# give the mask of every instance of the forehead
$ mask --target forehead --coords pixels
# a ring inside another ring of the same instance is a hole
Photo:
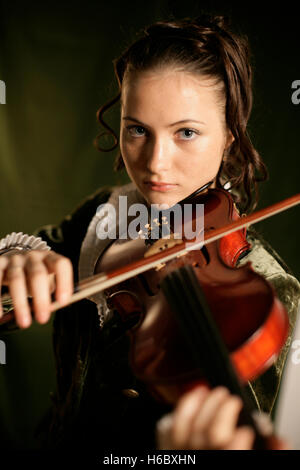
[[[122,111],[131,112],[131,110],[155,112],[155,110],[166,113],[169,111],[185,113],[198,109],[213,108],[217,107],[219,99],[220,84],[217,84],[215,79],[205,76],[198,75],[184,71],[168,69],[152,72],[146,72],[132,73],[128,74],[123,82],[121,98]]]

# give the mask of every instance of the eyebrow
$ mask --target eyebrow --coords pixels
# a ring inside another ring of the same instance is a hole
[[[199,121],[191,119],[183,119],[185,120],[181,120],[168,125],[167,127],[171,127],[175,125],[184,123],[189,122],[193,122],[206,125],[205,124],[205,122],[201,121]],[[130,120],[139,124],[145,127],[147,127],[147,125],[140,121],[130,116],[126,116],[121,119],[126,120]]]

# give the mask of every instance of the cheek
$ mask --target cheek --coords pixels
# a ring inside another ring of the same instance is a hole
[[[219,133],[214,133],[216,134],[211,134],[207,136],[203,136],[203,137],[200,141],[198,148],[198,156],[200,160],[204,163],[213,165],[219,162],[223,155],[225,144],[225,140],[223,134]]]
[[[120,132],[120,150],[124,158],[127,152],[126,148],[126,144],[124,136],[122,130]]]
[[[136,148],[137,147],[135,143],[135,142],[132,141],[132,139],[128,139],[123,133],[121,133],[120,138],[120,149],[125,158],[129,159],[134,157],[136,154],[137,153]]]
[[[128,144],[128,142],[124,139],[120,139],[120,149],[124,164],[128,174],[129,175],[131,179],[135,179],[136,173],[137,173],[140,160],[138,157],[138,152],[134,149],[132,145]]]
[[[130,147],[126,141],[126,140],[121,134],[120,143],[120,150],[124,161],[127,166],[130,162],[132,158],[132,151],[130,151]]]
[[[224,148],[223,147],[223,141],[221,138],[217,139],[210,136],[203,136],[197,143],[197,145],[190,147],[189,151],[185,153],[184,158],[176,159],[176,166],[177,172],[193,180],[206,173],[210,175],[217,172],[221,163]]]
[[[134,142],[129,142],[125,139],[120,144],[120,148],[122,157],[126,167],[130,172],[132,174],[138,171],[143,170],[145,164],[145,160],[143,157],[143,152],[140,145]]]

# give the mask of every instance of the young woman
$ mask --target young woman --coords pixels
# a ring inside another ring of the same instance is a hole
[[[33,317],[41,324],[50,319],[51,293],[55,291],[55,298],[66,306],[75,283],[109,267],[114,252],[110,251],[111,239],[99,239],[98,227],[104,227],[105,211],[96,211],[101,204],[109,203],[114,207],[118,216],[122,216],[118,203],[120,196],[126,196],[127,204],[142,203],[148,208],[155,203],[172,207],[199,189],[224,187],[233,196],[238,213],[249,213],[257,203],[257,182],[267,179],[267,169],[247,136],[247,124],[252,107],[251,71],[246,40],[232,33],[221,17],[194,19],[160,22],[146,28],[141,37],[128,47],[115,62],[115,71],[120,89],[119,96],[99,110],[98,119],[114,135],[103,119],[103,112],[120,99],[121,108],[120,151],[116,164],[118,170],[125,167],[132,183],[122,187],[102,188],[87,199],[57,227],[47,226],[35,232],[52,250],[29,250],[23,240],[4,246],[0,262],[1,283],[8,286],[13,302],[16,323],[21,328],[29,327]],[[97,294],[56,312],[54,322],[54,346],[57,370],[57,390],[53,398],[53,407],[44,427],[47,431],[44,444],[49,447],[92,449],[99,451],[114,449],[148,450],[152,448],[177,449],[252,449],[255,434],[250,427],[237,425],[243,402],[222,386],[211,390],[199,386],[184,394],[174,409],[154,399],[143,383],[136,379],[128,363],[128,337],[120,316],[109,309],[103,294]],[[271,247],[252,228],[246,236],[252,248],[242,261],[252,261],[252,267],[272,283],[289,314],[292,330],[300,294],[299,283]],[[286,344],[274,365],[258,379],[247,384],[259,410],[272,413],[288,348]],[[28,296],[32,296],[32,310],[28,302]]]

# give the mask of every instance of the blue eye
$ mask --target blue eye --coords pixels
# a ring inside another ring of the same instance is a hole
[[[130,135],[135,138],[138,137],[143,137],[147,135],[147,131],[143,126],[137,125],[133,125],[125,127]],[[177,131],[177,133],[182,133],[183,136],[182,140],[192,140],[194,139],[196,134],[199,135],[199,133],[197,130],[188,128],[182,128]]]
[[[195,135],[198,134],[199,136],[199,132],[193,129],[188,128],[184,128],[177,131],[180,133],[185,133],[183,134],[185,138],[182,139],[184,140],[193,140]]]
[[[143,132],[145,132],[145,129],[141,126],[137,125],[135,126],[129,126],[126,128],[131,136],[136,137],[141,137],[145,135]]]

